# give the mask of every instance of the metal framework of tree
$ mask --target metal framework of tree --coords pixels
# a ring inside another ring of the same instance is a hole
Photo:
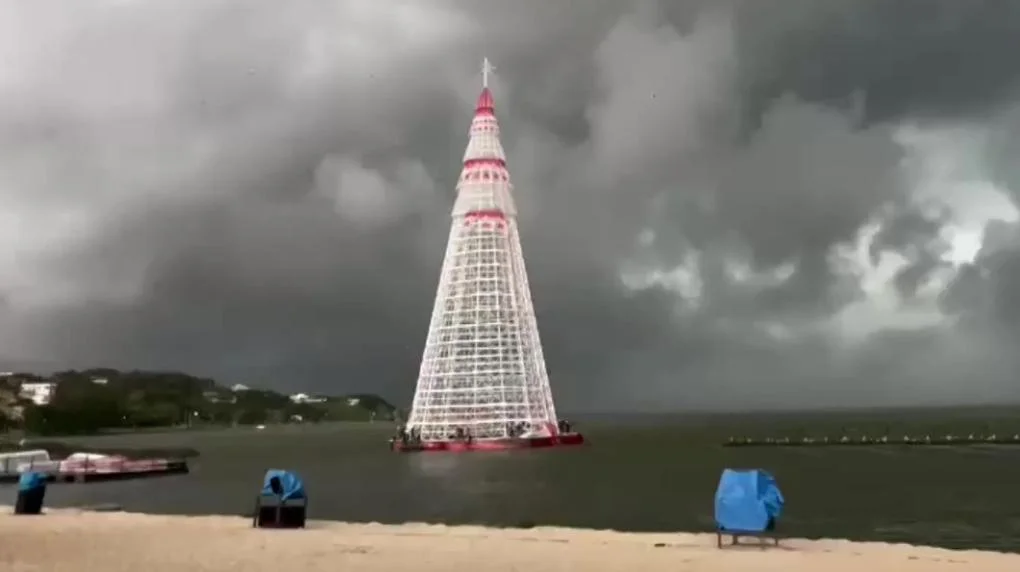
[[[468,431],[475,439],[496,439],[510,437],[515,427],[524,427],[533,434],[556,433],[557,418],[534,311],[516,220],[517,213],[488,78],[492,69],[487,60],[483,69],[483,88],[476,105],[452,214],[452,223],[412,407],[406,427],[419,431],[423,440],[446,440],[459,429]]]

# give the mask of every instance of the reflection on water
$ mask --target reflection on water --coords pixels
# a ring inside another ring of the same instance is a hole
[[[397,456],[402,462],[406,472],[400,480],[414,497],[413,503],[418,504],[434,516],[435,520],[483,523],[491,522],[491,511],[498,510],[508,525],[534,521],[536,515],[532,509],[538,491],[541,487],[541,469],[543,458],[540,451],[495,451],[466,454],[417,454]]]

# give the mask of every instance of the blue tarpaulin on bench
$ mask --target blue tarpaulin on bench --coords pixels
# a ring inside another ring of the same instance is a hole
[[[715,498],[715,518],[719,530],[747,532],[764,532],[780,517],[784,503],[784,498],[774,478],[768,472],[761,470],[741,470],[725,469],[721,476]]]
[[[290,471],[275,469],[270,469],[265,473],[262,494],[268,496],[276,496],[271,484],[273,477],[278,478],[282,491],[279,498],[282,500],[296,500],[305,498],[305,491],[302,479],[296,474]]]
[[[28,491],[46,487],[47,483],[47,474],[40,472],[24,472],[19,476],[18,489],[21,491]]]

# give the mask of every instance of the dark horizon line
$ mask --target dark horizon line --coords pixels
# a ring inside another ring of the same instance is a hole
[[[604,417],[617,416],[650,417],[677,416],[687,415],[700,417],[717,416],[772,415],[796,415],[833,413],[848,414],[858,413],[929,412],[977,410],[1003,410],[1020,409],[1020,399],[1012,402],[1003,402],[999,400],[992,402],[968,402],[937,404],[907,404],[871,406],[867,405],[853,406],[812,406],[776,408],[770,407],[743,408],[739,409],[727,408],[675,409],[665,410],[633,410],[565,411],[561,414],[570,417]]]

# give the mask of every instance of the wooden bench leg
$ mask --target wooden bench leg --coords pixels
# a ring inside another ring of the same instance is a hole
[[[767,548],[771,542],[772,545],[778,547],[780,544],[780,537],[773,533],[750,533],[745,536],[750,536],[754,537],[758,545],[763,549]],[[740,546],[740,537],[746,534],[735,533],[731,531],[717,530],[716,532],[717,542],[717,548],[723,548],[723,536],[730,536],[731,539],[730,546]]]

